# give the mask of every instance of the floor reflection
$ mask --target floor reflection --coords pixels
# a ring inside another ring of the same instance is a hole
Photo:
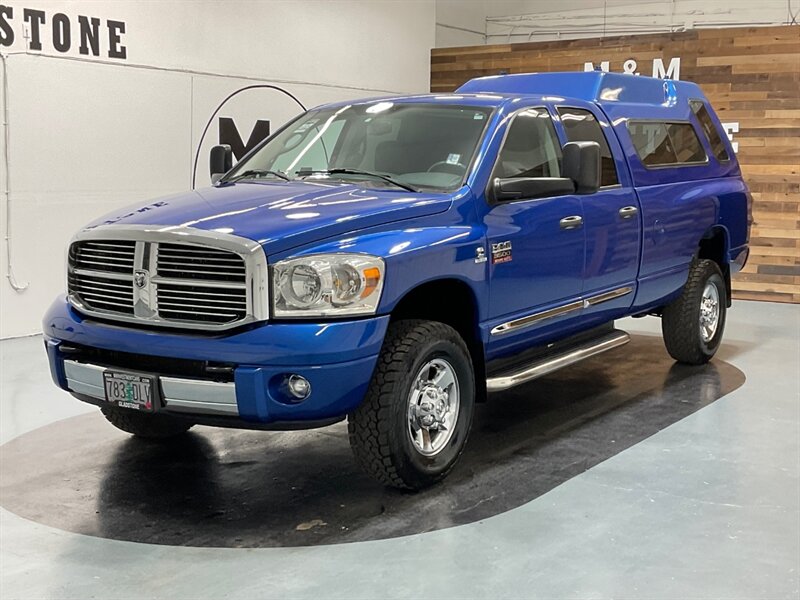
[[[318,431],[277,433],[198,428],[180,439],[164,442],[135,440],[111,428],[98,413],[76,417],[30,432],[4,445],[0,454],[0,503],[22,517],[71,531],[116,539],[191,546],[259,547],[325,544],[400,536],[476,521],[515,508],[740,387],[746,378],[739,370],[720,360],[700,368],[677,365],[668,358],[659,337],[634,336],[631,344],[498,396],[476,410],[474,429],[462,460],[445,483],[421,494],[407,494],[384,489],[360,473],[351,457],[344,423]]]

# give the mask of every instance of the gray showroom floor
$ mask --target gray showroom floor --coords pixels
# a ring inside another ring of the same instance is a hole
[[[154,545],[78,534],[40,524],[0,507],[0,596],[4,598],[450,598],[742,598],[800,598],[800,306],[737,301],[729,315],[726,339],[714,362],[730,364],[747,377],[736,389],[528,502],[503,513],[463,525],[391,539],[316,546],[257,548],[225,548]],[[40,337],[0,341],[0,440],[3,444],[49,424],[57,436],[62,420],[96,410],[57,390],[49,380]],[[660,333],[658,319],[624,320],[617,325],[647,342]],[[621,355],[636,370],[636,352]]]

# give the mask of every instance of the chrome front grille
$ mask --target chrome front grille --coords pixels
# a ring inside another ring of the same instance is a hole
[[[243,319],[247,313],[246,290],[242,288],[210,287],[199,285],[177,285],[170,283],[157,283],[158,311],[159,315],[166,319],[183,321],[192,320],[216,323],[227,323]]]
[[[132,279],[111,279],[97,275],[89,275],[87,271],[79,273],[73,268],[68,275],[68,286],[69,292],[82,300],[85,305],[101,310],[107,310],[129,315],[134,315],[133,288]]]
[[[266,259],[260,246],[255,242],[234,236],[185,228],[170,230],[151,230],[145,227],[107,226],[78,235],[69,250],[68,289],[70,302],[82,312],[111,319],[165,326],[217,330],[267,318],[266,280],[267,276]]]
[[[74,261],[74,267],[82,269],[105,272],[132,273],[134,264],[135,246],[135,241],[87,241],[72,245],[69,258]]]
[[[246,268],[243,259],[234,253],[222,250],[168,243],[158,244],[158,275],[170,278],[212,281],[224,281],[244,283],[246,276]]]

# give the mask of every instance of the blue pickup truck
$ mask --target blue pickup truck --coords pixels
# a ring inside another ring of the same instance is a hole
[[[322,427],[347,418],[350,442],[357,460],[378,482],[399,488],[421,489],[443,478],[457,462],[470,431],[474,405],[499,392],[628,342],[629,336],[612,325],[621,316],[660,316],[667,351],[675,360],[696,366],[710,360],[720,345],[730,300],[730,278],[747,261],[751,199],[733,151],[705,94],[692,83],[596,72],[504,75],[471,80],[454,93],[369,99],[320,106],[291,121],[233,166],[229,147],[216,146],[211,153],[212,186],[115,212],[84,227],[69,245],[67,294],[57,299],[44,317],[45,343],[54,382],[77,398],[96,405],[113,425],[138,437],[159,438],[182,434],[195,424],[270,430]]]

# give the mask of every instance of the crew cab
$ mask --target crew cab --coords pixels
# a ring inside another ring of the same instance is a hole
[[[212,186],[155,200],[102,217],[79,231],[69,246],[67,293],[56,299],[44,317],[45,344],[54,383],[79,399],[97,405],[112,425],[141,438],[163,438],[182,434],[195,424],[269,430],[323,427],[346,419],[354,456],[367,472],[385,485],[419,490],[443,478],[453,468],[467,441],[475,405],[497,393],[628,342],[628,334],[614,328],[614,320],[628,316],[660,316],[667,352],[677,361],[700,366],[719,349],[730,301],[730,276],[743,267],[748,255],[750,197],[732,148],[708,100],[696,84],[628,75],[588,72],[507,75],[470,80],[454,93],[381,98],[324,105],[296,117],[233,166],[229,147],[215,147],[211,154]]]

